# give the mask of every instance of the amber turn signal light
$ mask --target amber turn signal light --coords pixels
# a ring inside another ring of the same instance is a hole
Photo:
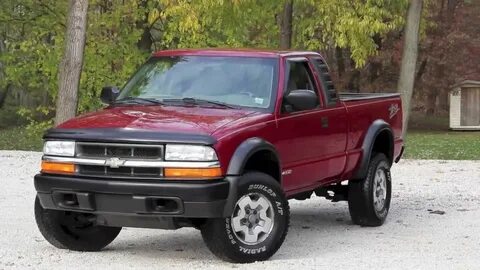
[[[75,171],[75,165],[70,163],[62,163],[54,162],[42,161],[41,166],[41,171],[42,173],[63,174],[73,174]]]
[[[217,167],[213,167],[215,168],[165,168],[164,172],[164,176],[168,178],[168,177],[175,178],[215,178],[222,176],[222,173],[221,168]]]

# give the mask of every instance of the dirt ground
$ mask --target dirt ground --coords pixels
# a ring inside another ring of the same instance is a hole
[[[261,269],[458,269],[480,269],[480,162],[466,161],[404,160],[392,168],[393,184],[393,194],[391,210],[385,225],[375,228],[362,228],[351,223],[346,202],[332,203],[322,198],[315,197],[305,201],[291,201],[291,226],[285,242],[278,252],[268,261],[245,265],[229,264],[215,258],[204,245],[199,232],[195,229],[185,228],[175,231],[127,228],[122,231],[117,239],[102,252],[86,253],[56,249],[43,239],[36,226],[33,213],[33,203],[35,195],[33,184],[33,175],[38,172],[41,153],[34,152],[0,151],[0,269],[123,269],[127,268],[188,269]]]

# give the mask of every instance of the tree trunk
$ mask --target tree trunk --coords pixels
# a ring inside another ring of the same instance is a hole
[[[337,73],[339,78],[343,77],[343,76],[345,72],[345,62],[343,54],[343,49],[339,47],[335,47],[335,56],[337,64]]]
[[[1,92],[0,93],[0,109],[3,108],[4,105],[7,97],[10,91],[11,91],[12,85],[13,84],[8,83],[4,90]]]
[[[5,102],[6,98],[10,91],[12,86],[10,83],[7,83],[7,84],[3,90],[2,88],[3,84],[0,84],[0,109],[2,108]],[[6,50],[4,40],[4,38],[1,34],[0,37],[0,55],[1,57]],[[3,64],[4,63],[0,62],[0,82],[4,81],[5,79],[5,77],[3,69]]]
[[[415,83],[418,83],[421,79],[426,70],[426,67],[428,63],[428,58],[425,58],[421,63],[419,68],[415,76]]]
[[[142,29],[142,35],[140,39],[139,39],[137,43],[137,46],[140,50],[151,53],[153,42],[153,40],[151,32],[151,25],[149,25],[148,18],[149,13],[145,11],[143,18],[137,21],[136,24],[137,29]],[[138,7],[143,9],[148,10],[148,1],[144,0],[140,1],[138,1]]]
[[[359,70],[355,69],[351,72],[351,74],[349,80],[347,84],[347,88],[346,91],[349,92],[360,93],[360,76],[361,74]]]
[[[356,66],[355,62],[351,57],[351,56],[346,57],[349,58],[350,58],[350,68],[351,70],[349,79],[347,84],[347,88],[346,91],[351,92],[361,93],[360,86],[360,80],[361,74],[360,70],[356,68]]]
[[[449,107],[449,89],[445,87],[445,88],[440,89],[440,91],[438,97],[438,110],[436,111],[440,112],[444,113],[444,112],[448,111]]]
[[[137,47],[141,50],[147,52],[151,52],[152,49],[151,49],[153,42],[152,35],[151,37],[150,27],[145,27],[144,26],[143,31],[141,38],[140,38],[137,43]]]
[[[453,21],[455,13],[455,10],[457,6],[458,2],[457,0],[448,0],[447,3],[447,20],[449,27],[450,27]]]
[[[4,52],[5,50],[6,52],[6,50],[3,37],[1,35],[0,38],[0,56],[2,56]],[[4,63],[0,62],[0,81],[3,81],[3,64]]]
[[[405,29],[405,35],[401,67],[397,90],[402,96],[403,126],[403,135],[405,141],[410,112],[412,95],[413,91],[415,74],[416,65],[418,53],[419,33],[420,24],[423,2],[423,0],[411,0],[409,7]]]
[[[86,36],[88,1],[89,0],[70,0],[69,12],[67,26],[65,42],[65,49],[62,61],[59,67],[59,86],[56,107],[55,126],[71,118],[75,117],[77,111],[78,101],[78,93],[83,62],[83,58]]]
[[[0,55],[5,51],[6,51],[5,45],[4,38],[3,36],[0,36]]]
[[[427,94],[425,98],[424,105],[425,103],[425,112],[427,116],[431,116],[435,114],[435,110],[437,94],[435,90],[430,89]]]
[[[292,38],[292,31],[293,9],[293,0],[285,0],[281,20],[281,27],[280,48],[283,49],[289,49],[291,48]]]

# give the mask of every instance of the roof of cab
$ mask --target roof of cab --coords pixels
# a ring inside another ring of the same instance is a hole
[[[195,55],[200,56],[219,56],[260,57],[282,57],[289,56],[316,55],[321,56],[318,52],[308,51],[291,51],[279,50],[257,49],[224,49],[213,48],[209,49],[184,49],[164,50],[155,52],[152,54],[154,57],[165,56],[185,56],[189,55],[191,56]]]

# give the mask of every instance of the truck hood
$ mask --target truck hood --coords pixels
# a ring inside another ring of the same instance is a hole
[[[211,134],[219,128],[229,123],[234,121],[256,113],[255,111],[232,109],[197,107],[167,106],[123,106],[119,107],[107,108],[103,110],[83,115],[65,122],[58,126],[58,128],[67,129],[109,128],[117,128],[140,129],[152,131],[159,131],[173,133],[177,132],[184,133]]]

